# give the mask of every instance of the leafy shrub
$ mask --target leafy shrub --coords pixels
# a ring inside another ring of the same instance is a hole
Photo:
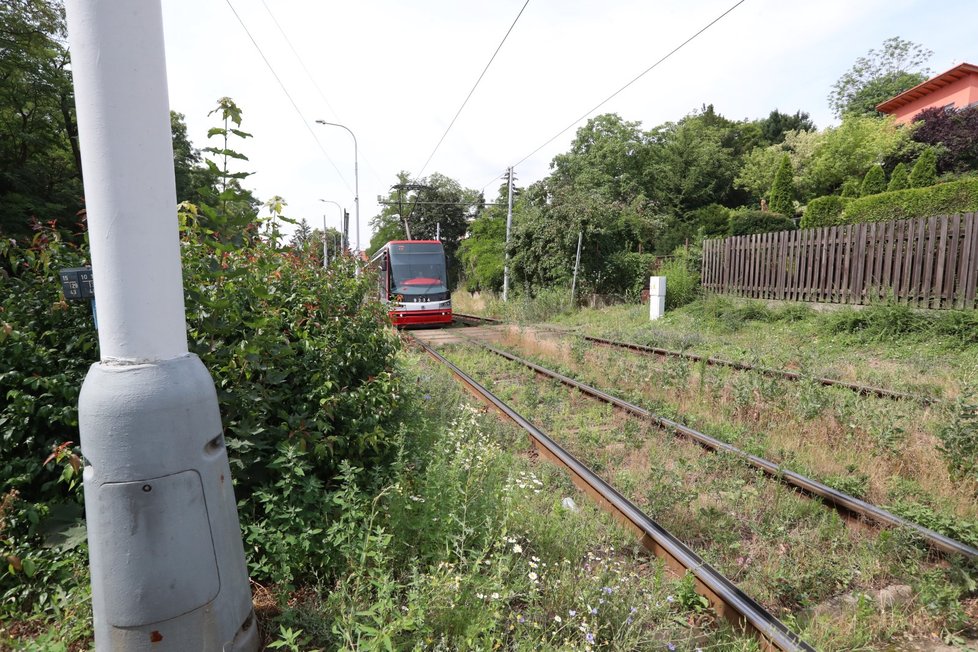
[[[608,280],[603,283],[603,287],[609,292],[630,295],[637,298],[648,282],[649,272],[655,260],[655,256],[650,254],[622,251],[617,251],[609,257],[605,266],[604,275]]]
[[[923,188],[912,188],[855,199],[846,206],[838,224],[849,224],[867,222],[878,222],[926,217],[937,215],[978,211],[978,179],[966,179],[960,181],[945,183]]]
[[[933,185],[937,179],[937,160],[936,153],[933,147],[927,147],[921,154],[914,166],[909,177],[910,188],[924,188]]]
[[[719,204],[711,204],[688,213],[688,221],[699,226],[699,238],[705,238],[728,235],[729,229],[730,209]]]
[[[965,396],[960,398],[950,407],[951,417],[938,433],[940,441],[939,449],[945,458],[950,473],[954,479],[969,479],[978,486],[978,400],[974,397]]]
[[[730,236],[736,236],[790,230],[794,230],[796,227],[791,219],[783,215],[775,213],[752,210],[734,212],[730,219]]]
[[[812,199],[807,205],[800,223],[801,228],[814,228],[833,225],[838,223],[845,208],[852,199],[834,195],[829,195]]]
[[[891,174],[886,190],[889,191],[903,190],[909,187],[909,175],[906,164],[901,162],[896,165]]]
[[[697,258],[682,247],[675,251],[674,257],[662,264],[655,274],[666,277],[666,295],[665,302],[666,310],[671,310],[687,304],[696,299],[700,290],[700,272]]]
[[[877,194],[886,191],[886,181],[885,174],[881,165],[877,164],[870,168],[867,172],[863,180],[861,188],[860,196],[867,196]]]

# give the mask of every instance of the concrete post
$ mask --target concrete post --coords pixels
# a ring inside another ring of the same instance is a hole
[[[577,281],[580,259],[582,240],[582,232],[579,232],[579,236],[577,246],[575,262],[573,273],[573,277],[571,293],[571,307],[575,308],[575,303],[576,281]]]
[[[649,284],[649,292],[650,320],[655,320],[663,316],[665,309],[666,287],[666,277],[662,276],[651,276]]]
[[[508,202],[506,228],[504,251],[504,268],[503,291],[503,300],[505,303],[508,299],[509,273],[509,257],[508,253],[509,247],[512,218],[513,194],[513,167],[507,168],[508,190]]]
[[[84,477],[96,649],[100,651],[257,650],[258,637],[216,393],[209,373],[187,345],[160,0],[68,0],[66,6],[86,196],[93,274],[99,306],[100,362],[90,367],[79,398],[79,425],[85,462]]]

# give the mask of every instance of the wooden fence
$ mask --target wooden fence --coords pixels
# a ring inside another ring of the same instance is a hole
[[[707,290],[752,298],[819,302],[865,304],[890,297],[920,308],[975,308],[978,282],[978,213],[879,223],[867,223],[732,237],[704,241],[702,283]]]

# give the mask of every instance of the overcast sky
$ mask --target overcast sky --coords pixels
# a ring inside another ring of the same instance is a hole
[[[379,212],[377,196],[386,194],[401,169],[417,175],[526,0],[424,0],[412,2],[389,0],[229,0],[299,108],[293,106],[225,0],[163,0],[171,109],[185,114],[191,139],[197,147],[207,146],[206,132],[216,121],[206,116],[220,97],[229,96],[244,110],[243,128],[255,137],[233,147],[249,156],[252,175],[245,183],[263,200],[278,194],[289,203],[285,213],[320,227],[325,213],[328,226],[338,226],[339,210],[320,199],[336,201],[351,212],[351,241],[355,246],[353,140],[345,130],[315,124],[316,118],[341,123],[353,130],[359,143],[360,242],[369,243],[369,219]],[[772,109],[808,111],[820,129],[833,121],[826,99],[832,84],[858,57],[895,35],[934,50],[930,65],[935,74],[962,62],[978,63],[974,0],[747,0],[725,18],[592,115],[612,111],[649,129],[709,103],[730,119],[765,117]],[[440,172],[494,199],[501,174],[730,7],[736,0],[531,0],[457,122],[422,173]],[[553,155],[566,151],[580,122],[517,167],[518,184],[527,185],[547,175]]]

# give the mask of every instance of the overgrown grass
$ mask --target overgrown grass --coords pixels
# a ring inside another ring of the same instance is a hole
[[[800,620],[816,604],[841,594],[870,596],[881,585],[911,583],[919,599],[891,611],[879,609],[869,597],[860,609],[807,623],[808,629],[820,649],[846,649],[880,645],[895,636],[925,636],[934,628],[944,628],[950,637],[968,625],[965,597],[974,586],[974,569],[943,572],[928,565],[924,551],[907,533],[881,531],[876,534],[848,530],[836,513],[719,455],[706,454],[697,447],[613,414],[608,406],[570,395],[564,387],[536,380],[532,374],[512,365],[501,371],[499,359],[480,352],[458,350],[452,355],[525,415],[550,431],[561,443],[707,557],[754,596]],[[759,385],[746,376],[741,398],[734,398],[737,408],[750,417],[758,396],[776,400],[785,390],[775,382],[762,381]],[[768,436],[747,426],[715,434],[752,452],[768,452]],[[694,380],[685,361],[671,361],[675,369],[660,371],[657,382],[687,393]],[[580,364],[614,383],[626,369],[616,370],[614,361],[588,358]],[[649,407],[666,416],[679,417],[676,409],[661,403]],[[785,451],[784,464],[793,469],[793,457]],[[967,531],[960,530],[950,532],[968,541]],[[636,381],[648,385],[650,380],[639,375]],[[934,521],[924,525],[941,525],[936,511]],[[575,356],[572,345],[567,357]]]
[[[666,577],[661,563],[649,559],[631,536],[577,492],[561,471],[525,456],[525,437],[467,404],[442,369],[433,369],[427,361],[410,360],[410,374],[415,380],[416,421],[404,425],[396,479],[376,496],[365,495],[349,481],[339,493],[342,515],[329,529],[346,534],[341,574],[335,579],[297,591],[271,589],[263,620],[265,631],[291,649],[598,649],[635,650],[716,646],[736,650],[757,650],[756,641],[733,633],[704,608],[687,580]],[[567,497],[575,502],[571,509],[562,504]]]

